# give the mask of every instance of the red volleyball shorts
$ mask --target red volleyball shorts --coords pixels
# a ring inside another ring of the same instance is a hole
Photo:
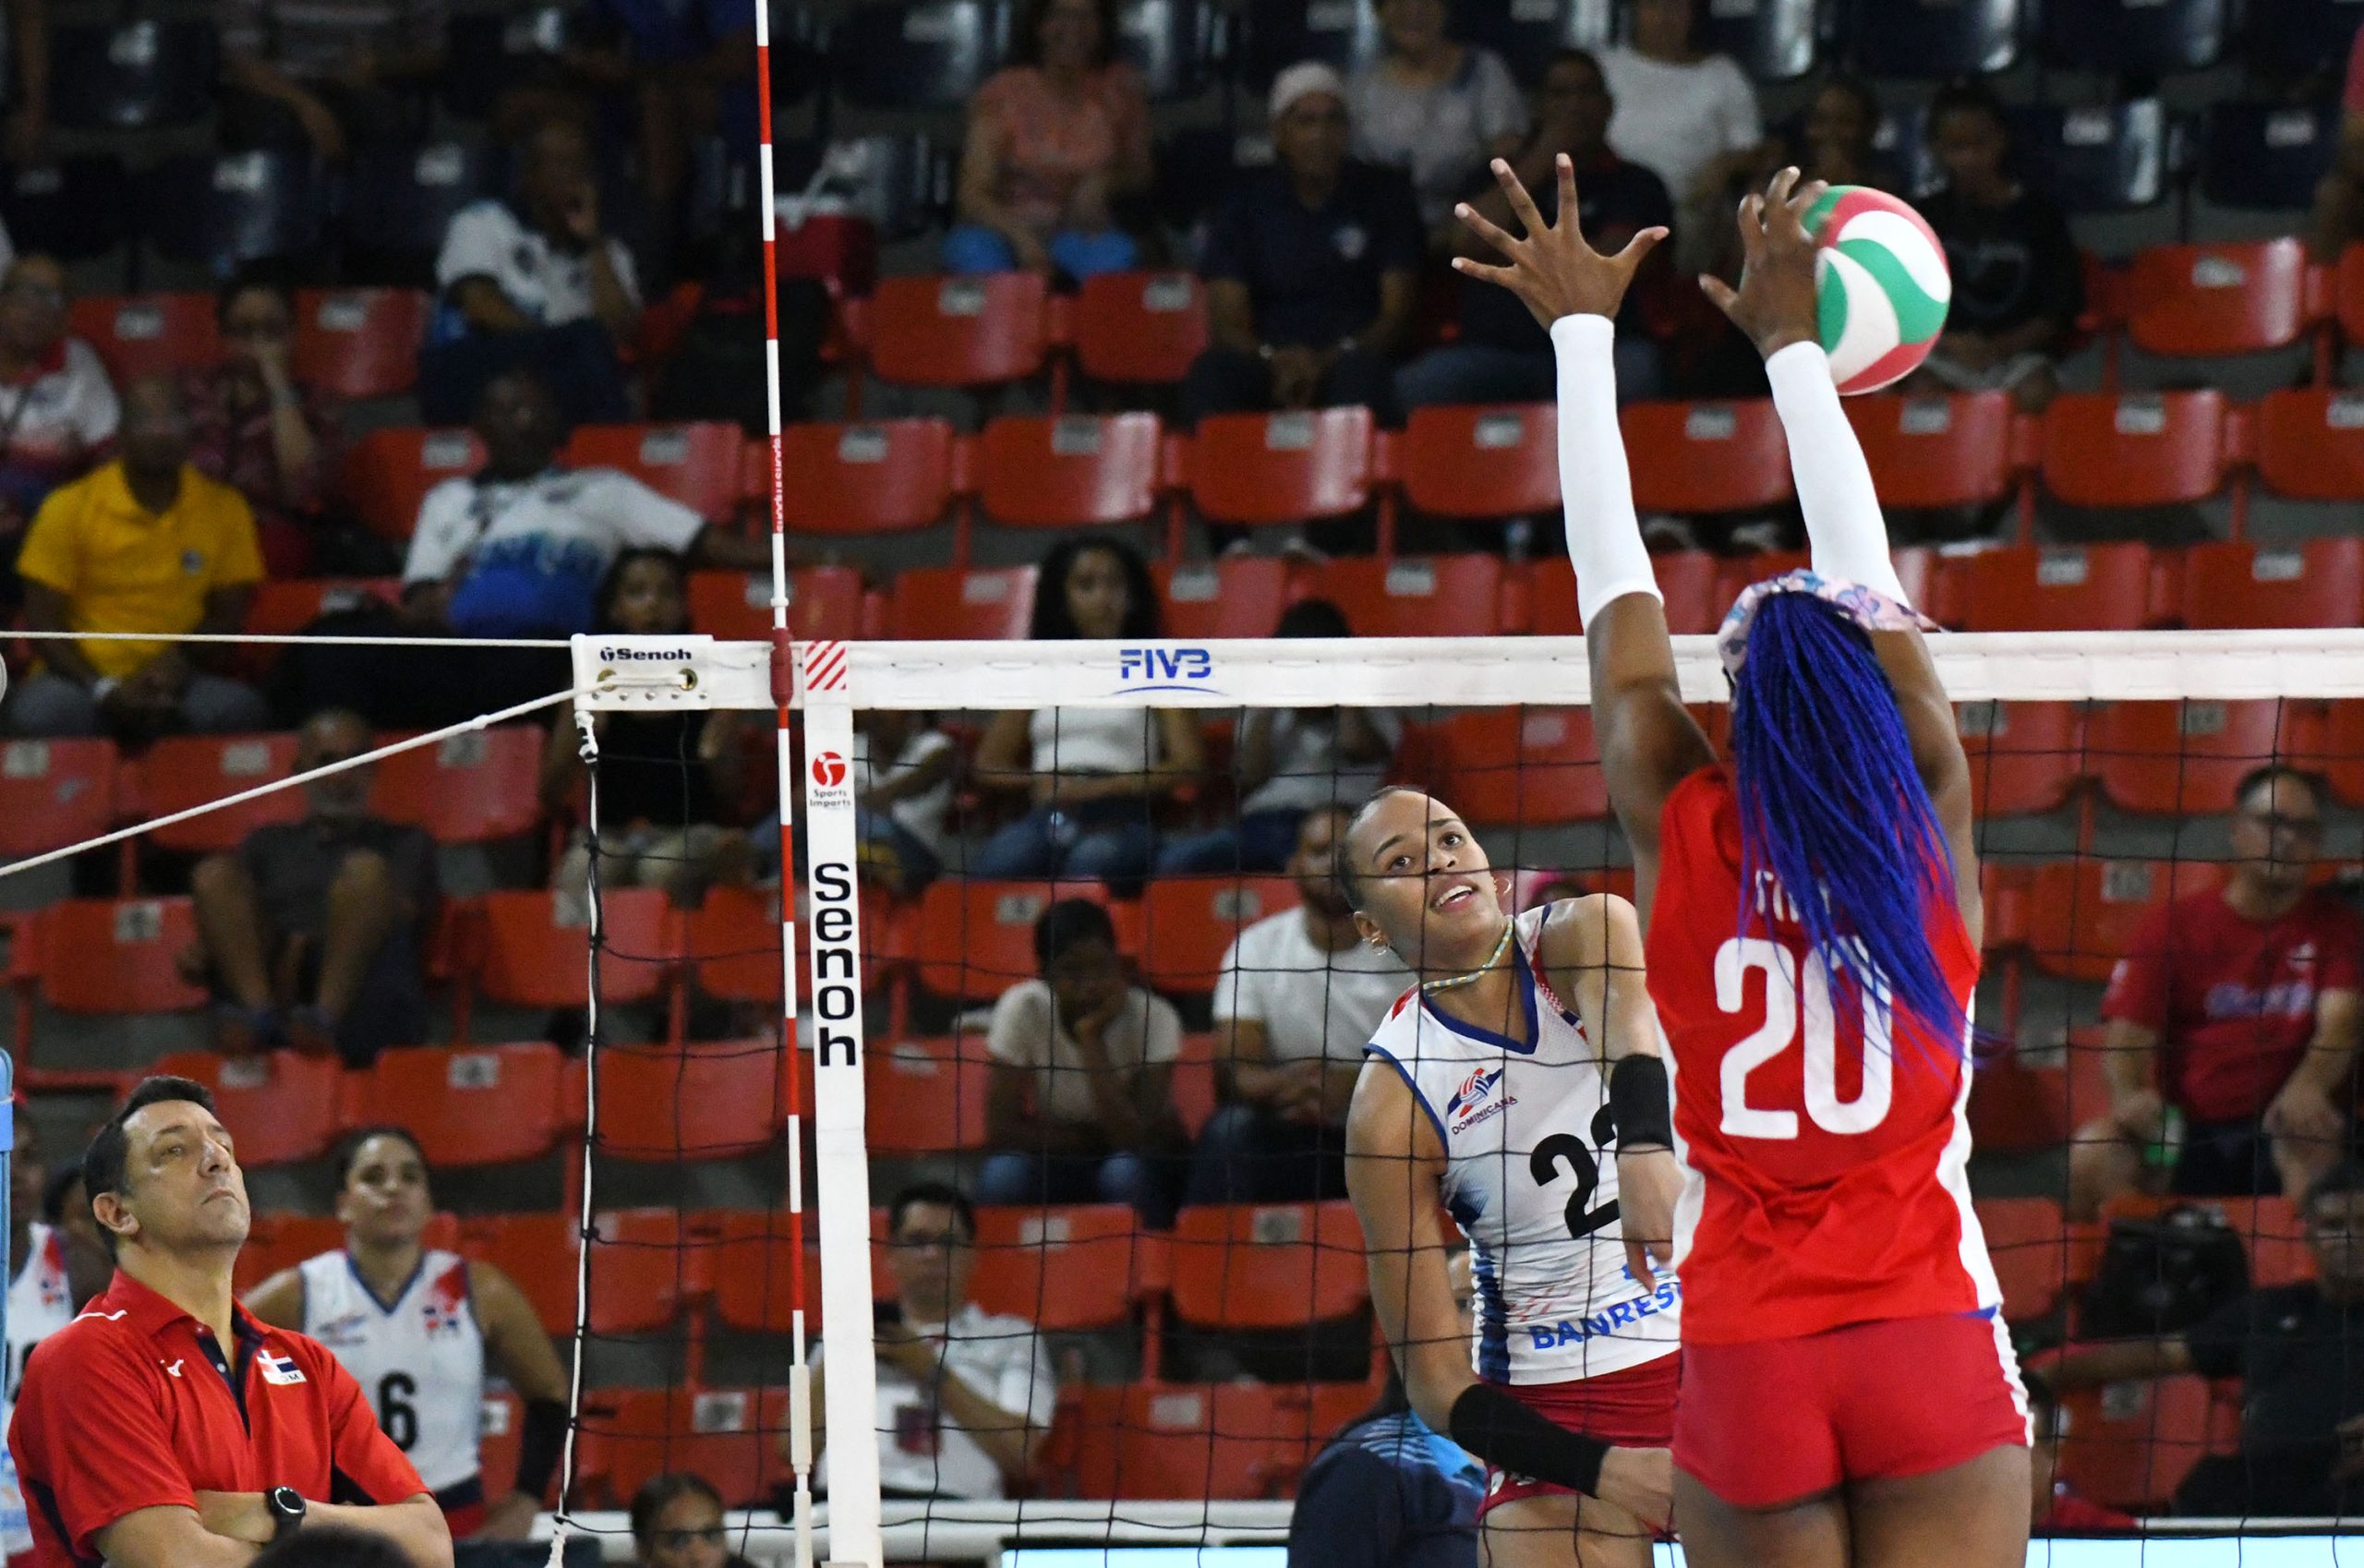
[[[2029,1419],[2016,1359],[1997,1313],[1924,1316],[1857,1324],[1806,1337],[1727,1345],[1685,1345],[1673,1462],[1721,1501],[1740,1508],[1770,1508],[1827,1492],[1845,1482],[1930,1474],[1967,1461],[1994,1447],[2029,1443]]]
[[[1591,1378],[1547,1384],[1503,1385],[1503,1391],[1561,1428],[1623,1447],[1665,1447],[1671,1440],[1684,1352],[1676,1351],[1643,1364]],[[1534,1497],[1571,1494],[1569,1489],[1509,1473],[1489,1465],[1486,1495],[1478,1509],[1480,1520],[1495,1507]]]

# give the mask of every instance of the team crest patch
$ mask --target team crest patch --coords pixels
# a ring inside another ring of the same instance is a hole
[[[422,1309],[423,1323],[428,1334],[456,1333],[461,1330],[466,1316],[466,1266],[463,1263],[453,1266],[433,1283]]]
[[[1447,1100],[1444,1116],[1452,1132],[1458,1133],[1506,1109],[1516,1103],[1514,1097],[1506,1093],[1499,1101],[1491,1099],[1505,1078],[1505,1068],[1479,1068],[1474,1070]]]
[[[303,1384],[308,1381],[302,1371],[290,1357],[264,1350],[259,1350],[256,1357],[256,1364],[268,1383],[282,1386]]]

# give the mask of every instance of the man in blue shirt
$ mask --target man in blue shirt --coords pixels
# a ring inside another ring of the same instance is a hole
[[[1181,392],[1185,416],[1360,404],[1373,407],[1383,423],[1396,423],[1392,368],[1411,338],[1426,242],[1412,188],[1403,174],[1348,160],[1349,126],[1343,82],[1328,66],[1308,62],[1281,72],[1270,95],[1276,164],[1241,181],[1210,228],[1201,270],[1206,276],[1212,345],[1191,367]]]

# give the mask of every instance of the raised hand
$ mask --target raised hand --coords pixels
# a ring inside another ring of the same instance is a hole
[[[1745,257],[1739,290],[1705,274],[1699,279],[1703,291],[1768,357],[1791,344],[1818,340],[1818,302],[1815,241],[1803,227],[1803,216],[1829,187],[1822,180],[1800,184],[1800,169],[1791,165],[1777,173],[1764,194],[1744,197],[1736,214]]]
[[[1452,265],[1467,277],[1503,285],[1519,297],[1546,329],[1562,317],[1587,314],[1614,317],[1642,259],[1670,232],[1660,225],[1644,229],[1615,255],[1605,256],[1593,249],[1581,232],[1573,161],[1563,152],[1555,159],[1559,204],[1556,223],[1546,223],[1534,201],[1507,162],[1496,158],[1490,166],[1526,235],[1516,238],[1464,202],[1455,211],[1466,227],[1508,259],[1503,266],[1456,257]]]

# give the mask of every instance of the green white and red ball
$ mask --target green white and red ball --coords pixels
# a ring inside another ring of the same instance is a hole
[[[1803,226],[1816,239],[1819,334],[1841,394],[1874,392],[1904,378],[1922,364],[1943,330],[1952,293],[1943,245],[1924,219],[1908,202],[1864,186],[1836,186],[1827,190],[1804,215]]]

